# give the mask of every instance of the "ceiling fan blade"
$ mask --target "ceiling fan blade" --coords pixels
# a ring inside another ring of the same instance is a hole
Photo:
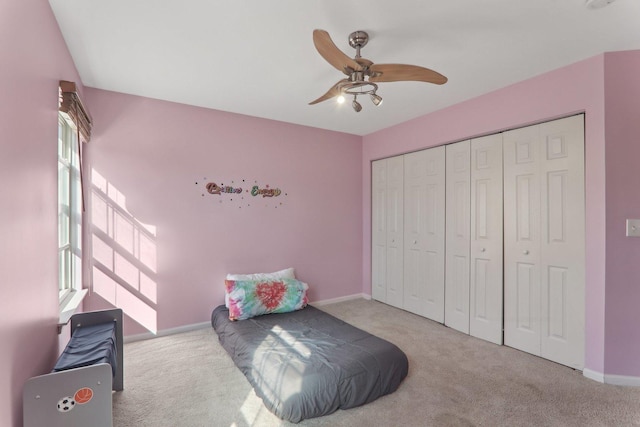
[[[359,63],[345,54],[335,45],[326,31],[318,29],[313,31],[313,38],[314,44],[317,50],[324,59],[337,69],[345,74],[349,74],[346,70],[349,68],[356,71],[360,71],[364,68]]]
[[[373,63],[373,62],[365,58],[359,57],[361,58],[355,58],[354,60],[364,68],[369,67],[374,64]]]
[[[440,85],[446,83],[448,79],[444,76],[437,72],[423,67],[411,65],[397,64],[372,64],[369,68],[372,74],[368,81],[373,82],[383,82],[406,81],[421,81]]]
[[[341,94],[340,86],[345,83],[348,82],[348,79],[343,79],[339,81],[327,91],[324,95],[313,101],[309,103],[309,105],[313,105],[318,103],[329,99],[339,95]]]

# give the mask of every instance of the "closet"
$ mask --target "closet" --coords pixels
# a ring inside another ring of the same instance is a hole
[[[375,299],[431,319],[468,334],[498,344],[504,344],[579,369],[584,367],[584,215],[584,115],[579,115],[372,162],[372,295]]]
[[[502,191],[503,183],[502,134],[497,134],[452,144],[446,146],[446,268],[445,291],[445,325],[460,331],[502,345],[502,305],[503,301],[502,258]]]
[[[511,131],[504,133],[504,276],[504,317],[505,321],[504,340],[506,345],[579,369],[584,367],[585,250],[584,151],[584,116],[580,115]]]
[[[372,298],[440,322],[444,320],[444,189],[445,155],[444,146],[372,162]]]
[[[469,275],[470,235],[470,141],[463,141],[446,146],[446,268],[445,291],[445,325],[465,333],[469,333],[469,292],[470,280]]]
[[[444,319],[445,235],[445,147],[438,147],[409,154],[404,156],[404,271],[404,294],[403,309],[442,323]]]
[[[378,300],[399,308],[403,308],[404,293],[403,278],[404,259],[403,255],[404,219],[403,215],[404,205],[404,163],[403,156],[394,157],[373,162],[372,167],[372,297]]]

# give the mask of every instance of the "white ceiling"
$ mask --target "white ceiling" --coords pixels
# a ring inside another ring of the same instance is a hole
[[[367,0],[69,0],[49,0],[84,85],[97,88],[361,135],[365,135],[554,69],[609,51],[640,49],[640,0],[619,0],[601,9],[588,9],[583,0]],[[402,63],[422,66],[436,70],[449,78],[449,82],[441,86],[418,82],[381,83],[378,93],[384,98],[383,106],[375,107],[366,99],[362,99],[363,111],[355,113],[348,102],[339,107],[332,99],[314,106],[306,105],[323,94],[344,76],[322,59],[313,46],[312,31],[317,28],[327,30],[338,47],[351,57],[356,53],[348,44],[348,35],[355,30],[368,31],[370,43],[362,49],[362,56],[376,63]]]

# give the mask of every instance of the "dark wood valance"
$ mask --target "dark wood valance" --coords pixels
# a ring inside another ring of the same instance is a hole
[[[60,81],[60,94],[59,111],[65,113],[73,120],[85,142],[89,142],[91,135],[92,121],[91,117],[82,102],[77,91],[76,85],[74,82],[64,81]]]

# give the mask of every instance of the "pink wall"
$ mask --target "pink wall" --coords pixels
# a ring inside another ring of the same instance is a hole
[[[628,375],[640,377],[640,298],[640,270],[637,265],[640,260],[640,239],[625,237],[625,218],[640,218],[640,169],[637,164],[640,157],[640,57],[640,51],[605,54],[606,152],[607,177],[606,182],[607,251],[606,262],[606,313],[605,372],[609,374]]]
[[[56,327],[58,316],[57,267],[57,129],[58,83],[60,79],[80,81],[49,5],[46,0],[2,1],[0,16],[0,94],[0,120],[2,163],[0,170],[0,199],[3,204],[0,214],[0,290],[2,297],[0,304],[0,365],[3,370],[0,379],[0,426],[22,426],[22,388],[28,378],[49,371],[55,362],[58,338]]]
[[[139,321],[127,320],[127,334],[147,331],[141,324],[160,330],[207,321],[212,307],[222,301],[222,281],[225,273],[296,267],[299,277],[311,284],[313,301],[370,291],[370,160],[446,143],[581,111],[586,112],[587,263],[586,367],[608,374],[640,376],[640,334],[637,330],[639,297],[637,263],[640,242],[623,236],[624,218],[640,218],[640,200],[634,187],[640,171],[632,162],[639,157],[637,112],[640,108],[639,51],[601,55],[362,138],[97,90],[87,89],[85,99],[97,123],[87,159],[110,184],[109,200],[122,215],[115,238],[95,250],[94,256],[113,257],[113,271],[101,272],[101,282],[87,302],[87,309],[106,307],[110,299],[127,306]],[[0,364],[5,370],[0,379],[0,425],[22,426],[22,386],[29,377],[49,371],[57,355],[56,159],[57,87],[59,79],[80,81],[48,4],[45,0],[3,1],[0,17],[0,94],[0,127],[2,134],[1,199],[6,206],[0,212],[1,257]],[[277,206],[266,199],[241,208],[227,199],[221,205],[194,183],[206,176],[210,180],[252,180],[282,188],[287,194]],[[155,226],[156,234],[136,254],[127,253],[127,232],[140,227],[138,220]]]
[[[362,205],[361,137],[94,89],[86,88],[86,99],[95,121],[94,136],[87,148],[87,162],[127,200],[124,204],[130,218],[156,227],[155,246],[155,269],[149,267],[154,254],[147,254],[147,262],[127,249],[129,243],[120,244],[94,225],[94,266],[94,293],[86,300],[85,309],[101,308],[109,302],[122,306],[128,316],[124,332],[129,335],[155,329],[162,330],[209,321],[212,308],[223,302],[223,286],[226,273],[268,272],[290,267],[296,268],[297,277],[310,285],[310,300],[315,301],[361,293]],[[253,197],[246,193],[239,197],[203,194],[205,181],[250,189],[255,182],[280,188],[283,194],[274,199]],[[92,215],[99,215],[93,202]],[[119,264],[112,257],[126,260]],[[146,276],[141,282],[139,272]]]
[[[587,269],[586,298],[586,367],[597,372],[604,372],[605,246],[605,172],[604,63],[604,56],[602,55],[545,74],[413,120],[364,137],[363,154],[363,292],[371,293],[370,224],[370,162],[376,159],[482,135],[583,111],[586,113],[586,226],[589,231],[586,236]],[[639,300],[632,300],[637,305]]]

